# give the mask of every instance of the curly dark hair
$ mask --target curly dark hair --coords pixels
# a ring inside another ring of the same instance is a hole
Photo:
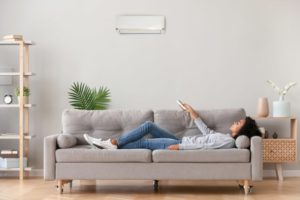
[[[254,136],[258,136],[262,137],[262,134],[259,129],[257,125],[255,120],[248,116],[245,119],[245,123],[241,128],[238,133],[235,137],[235,140],[238,136],[243,135],[245,135],[249,137],[250,138]]]

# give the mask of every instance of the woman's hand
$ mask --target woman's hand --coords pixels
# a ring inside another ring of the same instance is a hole
[[[174,144],[176,145],[171,145],[166,148],[169,150],[179,150],[179,144]]]
[[[186,103],[183,103],[184,107],[185,107],[187,112],[191,113],[194,109],[192,108],[193,107]]]
[[[191,115],[192,119],[195,119],[200,117],[198,113],[192,108],[193,107],[188,104],[185,103],[183,104],[186,109],[186,113],[187,112]]]

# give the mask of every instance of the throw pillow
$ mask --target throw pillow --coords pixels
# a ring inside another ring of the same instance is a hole
[[[241,136],[238,136],[235,142],[236,147],[240,149],[244,149],[249,148],[250,144],[250,140],[247,136],[243,135],[239,135]]]
[[[76,145],[77,141],[76,137],[72,135],[68,134],[60,134],[57,138],[58,147],[61,148],[70,148]]]

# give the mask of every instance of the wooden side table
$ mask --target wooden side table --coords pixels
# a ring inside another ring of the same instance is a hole
[[[290,123],[290,128],[291,132],[290,134],[290,138],[268,139],[263,139],[263,162],[266,163],[274,163],[275,165],[275,169],[278,180],[282,181],[283,179],[283,175],[282,164],[285,163],[295,163],[297,160],[297,119],[293,117],[292,118],[288,118]],[[287,118],[281,118],[269,117],[270,118],[265,118],[266,120],[270,119],[274,120],[287,119]],[[262,118],[256,118],[259,119],[264,119]]]

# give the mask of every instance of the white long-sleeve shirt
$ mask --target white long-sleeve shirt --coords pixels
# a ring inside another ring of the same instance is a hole
[[[233,148],[235,143],[234,137],[233,139],[229,133],[226,134],[217,132],[208,128],[206,124],[199,118],[198,118],[194,120],[194,122],[203,135],[190,136],[186,136],[182,138],[182,142],[179,145],[179,149],[183,150],[196,149],[217,149],[224,148],[222,149],[229,148]]]

